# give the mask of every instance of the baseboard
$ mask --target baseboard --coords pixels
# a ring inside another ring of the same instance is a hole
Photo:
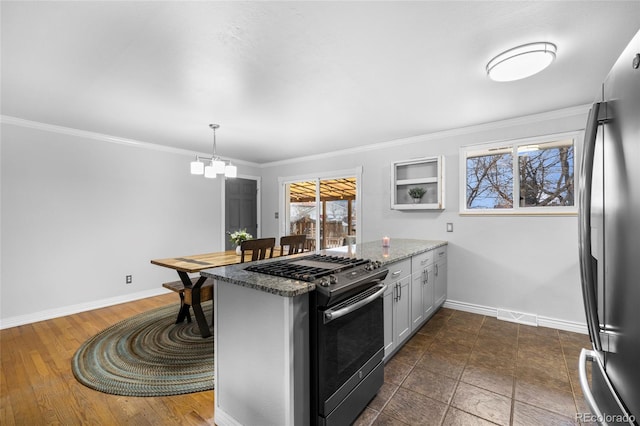
[[[442,307],[479,314],[521,323],[528,325],[536,325],[526,321],[518,320],[518,315],[515,316],[509,315],[514,312],[501,308],[497,308],[463,302],[447,299]],[[520,318],[528,319],[534,317],[538,318],[536,322],[538,326],[551,328],[583,334],[588,334],[588,329],[585,323],[570,321],[533,314],[525,314],[517,313],[520,315],[525,315]],[[507,315],[498,315],[500,310],[504,313],[510,313]]]
[[[472,304],[448,299],[444,303],[443,307],[472,313],[494,317],[497,317],[497,309],[481,305]]]
[[[546,327],[588,335],[589,334],[588,329],[586,323],[582,323],[570,321],[563,320],[555,318],[546,317],[538,316],[538,325],[541,326]]]
[[[234,418],[230,415],[225,412],[218,406],[216,406],[214,412],[214,421],[216,425],[221,426],[241,426],[241,424]]]
[[[11,317],[0,320],[0,329],[4,329],[65,316],[96,309],[155,296],[168,293],[169,291],[163,288],[147,290],[116,297],[58,308],[41,311],[29,314]]]

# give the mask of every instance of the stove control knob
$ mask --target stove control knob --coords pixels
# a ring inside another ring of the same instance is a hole
[[[372,271],[379,268],[381,265],[382,264],[378,261],[374,261],[372,262],[371,262],[366,265],[365,266],[365,270],[368,271]]]
[[[337,284],[337,277],[334,275],[330,275],[329,277],[329,281],[331,285]]]
[[[320,286],[323,287],[329,287],[330,285],[329,280],[328,282],[327,278],[322,278],[319,283]]]

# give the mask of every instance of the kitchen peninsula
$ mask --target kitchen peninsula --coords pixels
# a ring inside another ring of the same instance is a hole
[[[311,320],[309,307],[311,292],[316,291],[316,283],[246,271],[247,263],[201,271],[201,275],[215,279],[214,296],[215,380],[215,420],[217,425],[304,425],[310,423],[310,363],[309,326]],[[370,260],[381,268],[388,268],[389,272],[383,282],[387,286],[384,295],[384,355],[386,361],[446,300],[446,241],[403,239],[391,239],[390,247],[382,247],[382,242],[372,242],[323,250],[318,254]],[[303,259],[311,254],[305,254],[259,261],[263,264],[294,258]]]

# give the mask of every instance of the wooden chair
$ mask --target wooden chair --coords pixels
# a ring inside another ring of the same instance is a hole
[[[273,250],[275,246],[275,238],[262,238],[260,239],[255,239],[243,241],[240,246],[241,248],[241,263],[245,263],[245,251],[250,250],[252,251],[251,261],[261,260],[267,258],[273,258]]]
[[[286,255],[290,255],[299,253],[303,252],[305,247],[306,241],[306,235],[302,234],[298,235],[290,235],[281,237],[280,242],[280,254],[281,256],[285,255],[284,250],[284,246],[288,246],[288,252]]]

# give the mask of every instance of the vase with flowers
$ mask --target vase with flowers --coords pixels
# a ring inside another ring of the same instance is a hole
[[[246,229],[242,229],[236,231],[232,233],[229,233],[230,241],[236,245],[236,254],[241,255],[241,250],[240,246],[242,242],[254,238],[250,233],[248,233]]]

